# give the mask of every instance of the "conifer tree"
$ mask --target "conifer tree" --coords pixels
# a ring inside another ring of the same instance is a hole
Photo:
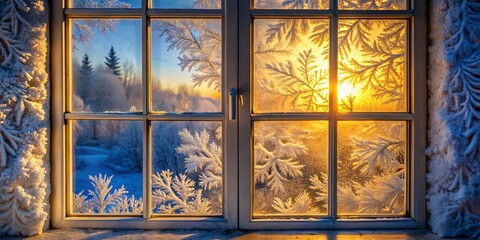
[[[106,64],[108,68],[112,70],[113,74],[119,77],[121,76],[120,63],[119,58],[117,55],[116,51],[115,51],[113,46],[111,46],[108,56],[105,57],[105,64]]]
[[[89,92],[90,80],[93,74],[93,68],[89,57],[86,53],[82,58],[81,66],[79,72],[79,77],[76,84],[76,94],[85,102],[89,94]]]

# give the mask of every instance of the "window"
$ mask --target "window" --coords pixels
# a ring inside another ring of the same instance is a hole
[[[425,59],[425,4],[420,1],[350,1],[346,0],[288,1],[267,0],[243,1],[199,0],[168,1],[156,0],[92,1],[71,0],[54,2],[52,60],[64,63],[53,66],[53,147],[53,164],[55,185],[53,210],[55,226],[158,228],[235,228],[258,229],[285,228],[423,228],[425,223],[424,197],[426,100]]]

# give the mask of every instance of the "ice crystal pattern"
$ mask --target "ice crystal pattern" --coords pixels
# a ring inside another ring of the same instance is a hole
[[[47,154],[47,133],[48,121],[47,92],[46,85],[48,78],[46,63],[47,55],[47,16],[44,9],[48,9],[47,1],[36,0],[2,0],[0,4],[0,183],[0,236],[6,235],[10,236],[17,235],[29,236],[41,233],[48,225],[49,201],[49,166]]]
[[[306,154],[308,150],[307,146],[302,141],[308,137],[308,132],[300,129],[287,129],[267,126],[262,124],[255,130],[254,137],[254,157],[255,164],[254,177],[257,182],[262,183],[266,183],[269,188],[276,192],[281,192],[285,191],[285,182],[294,177],[303,176],[302,169],[305,166],[297,160],[298,156]]]
[[[152,196],[155,205],[161,213],[167,213],[171,214],[175,213],[196,214],[206,214],[211,213],[211,205],[210,201],[202,196],[202,189],[195,190],[195,182],[183,174],[173,177],[171,172],[168,170],[153,175],[153,185],[154,189]]]
[[[97,176],[89,176],[89,179],[93,188],[88,190],[88,195],[85,195],[83,190],[78,193],[73,195],[73,199],[72,204],[74,213],[104,213],[123,214],[127,213],[138,214],[142,213],[143,209],[143,205],[142,198],[136,200],[134,196],[129,197],[125,196],[128,192],[123,186],[112,191],[113,187],[111,184],[113,176],[108,177],[105,175],[100,174]]]
[[[476,239],[480,238],[480,163],[479,159],[480,139],[480,117],[479,112],[480,88],[479,81],[480,49],[479,45],[480,21],[478,14],[480,10],[480,2],[472,0],[465,0],[457,1],[448,0],[444,1],[432,1],[432,12],[436,13],[432,18],[432,35],[435,40],[431,48],[431,54],[435,56],[430,58],[430,105],[429,124],[431,128],[429,132],[429,147],[427,151],[430,158],[428,175],[427,180],[430,186],[428,193],[428,207],[431,213],[430,222],[433,231],[444,237],[455,237],[466,236]]]
[[[177,152],[185,155],[185,173],[200,173],[199,181],[200,179],[199,185],[206,190],[209,190],[213,188],[217,189],[221,189],[222,185],[222,148],[216,143],[210,140],[211,136],[205,129],[200,132],[190,133],[187,129],[183,129],[179,134],[183,144],[176,148]],[[221,140],[221,131],[219,127],[218,130],[219,134],[216,135],[217,140]]]

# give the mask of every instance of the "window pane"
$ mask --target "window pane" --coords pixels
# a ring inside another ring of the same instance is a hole
[[[142,195],[142,168],[143,159],[142,122],[124,121],[83,121],[71,121],[73,132],[72,181],[73,185],[72,208],[72,213],[85,213],[98,214],[102,213],[117,214],[141,214],[143,210]]]
[[[262,19],[255,20],[254,29],[254,112],[258,113],[267,112],[328,112],[329,80],[329,20],[317,19]]]
[[[338,184],[337,192],[338,214],[343,215],[360,215],[365,214],[372,215],[405,215],[405,200],[406,152],[406,122],[380,121],[340,121],[338,125],[338,146],[337,150],[338,156],[337,164]]]
[[[406,10],[407,2],[407,0],[339,0],[339,9],[346,10]]]
[[[327,214],[328,202],[328,121],[263,122],[254,122],[254,198],[253,207],[254,216],[297,215],[304,215]]]
[[[406,62],[407,46],[406,33],[407,25],[405,20],[360,20],[339,20],[339,62],[338,66],[339,72],[338,98],[339,111],[346,112],[402,112],[407,111],[406,100],[407,69]]]
[[[141,6],[141,1],[143,0],[69,0],[69,3],[70,7],[75,8],[140,8]]]
[[[222,66],[222,50],[221,19],[178,19],[174,20],[152,20],[152,36],[151,57],[153,110],[169,112],[221,112]]]
[[[223,162],[222,147],[223,147],[221,122],[154,122],[152,141],[153,166],[152,181],[153,186],[152,205],[153,213],[168,214],[211,215],[221,215],[222,211]]]
[[[151,0],[152,6],[154,8],[175,9],[220,9],[221,7],[221,0]]]
[[[328,9],[329,7],[329,0],[255,0],[254,3],[255,8],[260,9]]]
[[[99,19],[71,20],[72,38],[72,46],[71,50],[72,62],[72,98],[73,112],[137,112],[142,111],[142,89],[141,30],[141,20]]]

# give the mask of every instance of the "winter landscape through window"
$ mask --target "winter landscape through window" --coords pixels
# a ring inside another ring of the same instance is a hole
[[[240,145],[233,146],[225,131],[233,126],[240,134],[239,141],[247,140],[250,152],[239,152],[239,160],[248,155],[250,189],[248,214],[251,219],[285,219],[398,218],[409,217],[409,168],[411,161],[411,127],[413,123],[411,83],[411,14],[406,0],[359,1],[349,0],[255,0],[250,3],[251,30],[249,78],[240,79],[238,84],[227,78],[229,57],[224,4],[219,0],[152,1],[148,3],[134,0],[92,1],[71,0],[67,11],[66,56],[67,64],[65,110],[66,130],[67,216],[132,216],[148,218],[179,216],[192,217],[221,217],[226,215],[227,181],[243,181],[244,175],[234,180],[228,178],[225,166],[235,162],[225,156],[228,151],[239,151]],[[249,108],[237,118],[250,124],[235,123],[228,119],[228,87],[247,83],[250,89],[239,89],[240,96],[251,96],[239,103],[238,108]],[[350,10],[369,10],[359,17],[351,17]],[[319,11],[314,14],[294,15],[304,10]],[[123,9],[112,15],[107,10],[111,8]]]

